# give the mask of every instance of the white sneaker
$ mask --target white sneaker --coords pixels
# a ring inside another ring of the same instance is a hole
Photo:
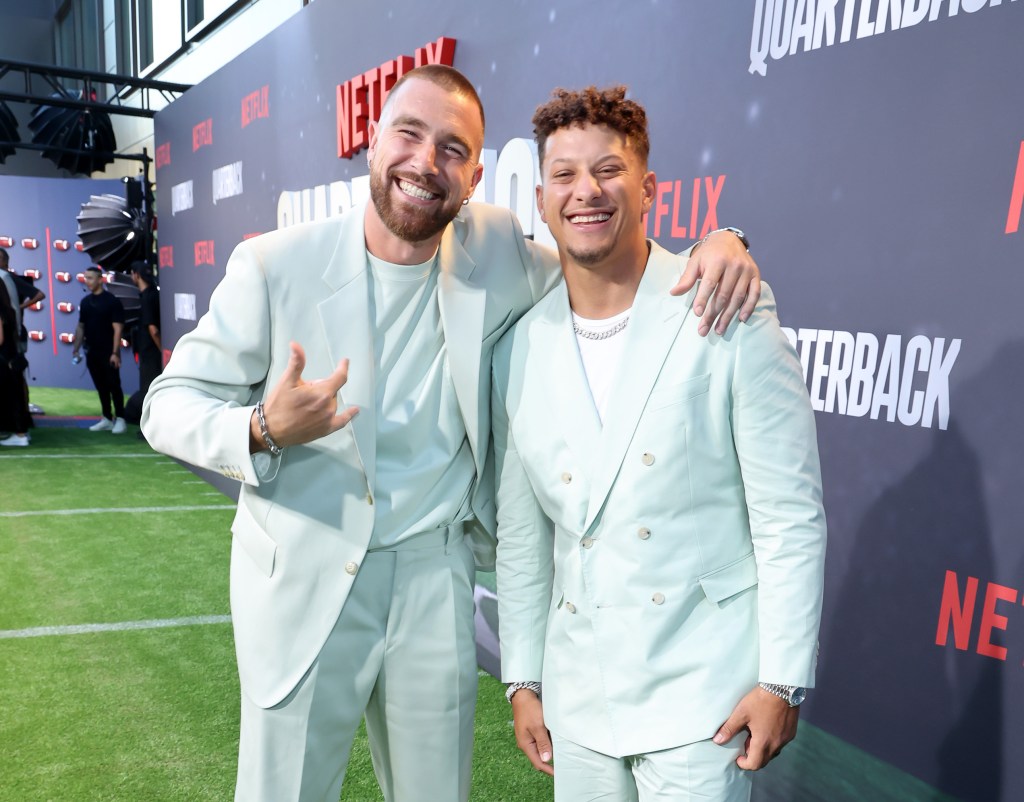
[[[115,419],[115,420],[111,429],[112,434],[120,434],[125,432],[127,427],[124,419],[119,417]]]
[[[28,436],[12,434],[4,439],[0,440],[0,446],[27,447],[29,444],[29,440]]]
[[[114,426],[114,423],[105,417],[101,417],[101,419],[95,424],[89,427],[88,426],[89,431],[97,432],[113,430]]]

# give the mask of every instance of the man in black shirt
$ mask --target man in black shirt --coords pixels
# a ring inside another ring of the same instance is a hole
[[[140,422],[143,404],[150,385],[155,378],[162,372],[162,349],[160,333],[160,319],[159,292],[154,280],[152,269],[146,261],[138,260],[131,264],[131,278],[140,292],[140,303],[139,318],[135,326],[132,337],[133,346],[138,358],[140,377],[139,390],[128,399],[125,406],[125,420],[136,425]]]
[[[123,433],[126,429],[124,417],[124,399],[119,375],[121,340],[125,318],[124,308],[119,300],[112,294],[105,291],[101,270],[93,266],[85,270],[85,282],[90,294],[83,299],[80,305],[80,319],[75,333],[73,353],[76,357],[84,341],[86,348],[86,363],[100,398],[103,417],[98,423],[90,427],[91,431],[110,431],[115,434]],[[111,400],[113,404],[113,416],[111,412]]]
[[[140,396],[144,397],[151,383],[162,371],[162,350],[160,332],[160,314],[159,291],[154,282],[152,270],[146,261],[134,261],[131,266],[131,275],[133,282],[140,291],[140,317],[133,338],[139,362],[140,378]]]

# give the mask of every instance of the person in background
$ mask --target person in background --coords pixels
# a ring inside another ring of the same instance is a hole
[[[136,425],[140,422],[144,400],[153,381],[162,372],[162,348],[160,332],[160,308],[159,291],[155,283],[153,271],[149,263],[142,259],[131,263],[130,274],[133,282],[140,292],[140,316],[132,335],[132,344],[138,358],[140,381],[138,391],[129,398],[125,405],[125,420]],[[144,436],[139,431],[139,438]]]
[[[9,436],[0,439],[0,447],[27,447],[30,443],[27,430],[33,425],[24,390],[24,373],[27,362],[20,348],[20,328],[16,296],[9,288],[14,286],[5,275],[0,277],[0,431],[10,432]]]
[[[101,270],[91,265],[85,272],[85,282],[89,293],[80,304],[80,315],[74,338],[73,355],[77,357],[84,343],[86,354],[86,364],[100,399],[102,416],[98,422],[90,427],[90,431],[110,431],[114,434],[124,433],[127,427],[124,418],[124,398],[119,373],[121,362],[120,353],[125,314],[122,304],[112,293],[106,291]]]
[[[28,365],[26,356],[28,337],[23,318],[24,309],[45,298],[45,294],[36,290],[31,283],[10,271],[9,255],[6,249],[0,248],[0,284],[4,288],[13,316],[14,333],[8,333],[6,347],[12,354],[5,367],[5,385],[2,391],[5,395],[19,393],[23,399],[12,408],[20,411],[23,406],[27,413],[29,409],[28,387],[26,373]],[[30,441],[28,430],[33,424],[29,413],[26,420],[19,414],[9,416],[8,421],[20,421],[19,428],[8,429],[13,433],[0,443],[7,446],[27,446]]]

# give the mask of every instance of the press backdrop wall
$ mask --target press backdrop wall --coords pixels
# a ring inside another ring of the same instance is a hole
[[[1016,0],[831,0],[583,2],[579,0],[363,4],[320,0],[159,114],[156,120],[159,237],[165,342],[172,344],[201,317],[232,249],[243,237],[340,212],[367,194],[365,151],[339,159],[339,98],[348,106],[357,77],[423,49],[437,58],[439,37],[455,39],[452,61],[476,84],[487,109],[486,178],[477,198],[517,208],[526,231],[544,239],[533,210],[534,159],[529,118],[553,87],[625,82],[649,110],[658,195],[647,231],[664,246],[681,251],[710,228],[730,224],[744,228],[803,363],[818,423],[830,536],[818,682],[802,717],[828,736],[829,761],[806,759],[806,787],[777,792],[775,799],[815,799],[814,773],[841,774],[854,799],[880,765],[920,779],[940,793],[971,799],[1024,800],[1024,607],[1024,493],[1020,492],[1024,377],[1024,227],[1020,216],[1024,189],[1024,3]],[[353,118],[340,115],[349,137]]]

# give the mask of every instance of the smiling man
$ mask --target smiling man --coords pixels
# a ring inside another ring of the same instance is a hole
[[[340,218],[270,233],[238,245],[202,321],[180,341],[146,399],[142,430],[154,448],[243,482],[232,530],[231,607],[242,692],[241,732],[236,797],[239,801],[337,800],[353,737],[365,714],[375,770],[386,800],[455,802],[469,797],[476,673],[473,615],[474,567],[493,567],[495,518],[489,411],[491,351],[498,338],[560,279],[556,256],[526,240],[510,211],[467,203],[482,175],[484,112],[472,84],[451,67],[429,66],[409,72],[394,86],[370,135],[371,203],[354,208]],[[734,233],[715,234],[691,261],[681,289],[703,274],[702,293],[721,280],[721,304],[708,302],[708,315],[748,315],[760,291],[756,268]]]
[[[555,776],[555,802],[691,800],[746,802],[751,792],[748,772],[767,764],[795,734],[800,701],[813,680],[821,605],[825,526],[814,421],[798,358],[781,331],[767,285],[750,319],[703,339],[692,307],[696,292],[670,298],[684,261],[645,239],[642,219],[655,197],[656,179],[647,167],[649,145],[645,110],[619,87],[579,92],[561,90],[533,116],[543,179],[536,202],[558,245],[565,281],[534,306],[493,349],[493,427],[497,482],[497,569],[501,658],[519,746],[538,769]]]

